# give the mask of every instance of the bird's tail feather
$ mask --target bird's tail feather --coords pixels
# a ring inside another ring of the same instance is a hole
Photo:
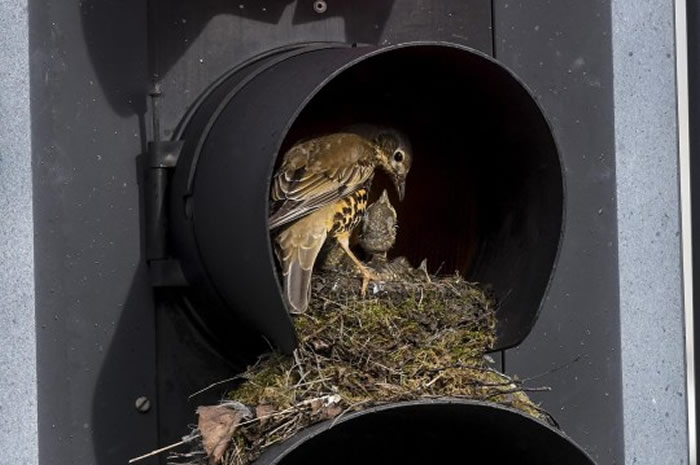
[[[285,291],[287,299],[293,313],[303,313],[308,307],[310,297],[312,270],[302,268],[300,262],[296,261],[290,264],[289,272],[286,277],[285,284]]]
[[[284,285],[285,296],[290,306],[290,311],[294,313],[304,313],[308,306],[311,294],[311,280],[314,264],[326,237],[326,230],[314,231],[318,234],[307,234],[302,238],[298,236],[291,230],[287,230],[280,234],[278,241],[279,248],[278,255],[283,265]]]

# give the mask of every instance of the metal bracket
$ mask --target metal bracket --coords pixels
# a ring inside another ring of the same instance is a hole
[[[151,93],[153,116],[153,134],[154,140],[148,144],[148,159],[144,187],[146,214],[145,237],[146,249],[146,258],[150,271],[152,285],[157,287],[166,286],[186,286],[187,282],[178,261],[170,256],[168,242],[168,207],[167,196],[172,170],[176,167],[183,145],[182,140],[166,141],[160,141],[160,129],[158,99],[161,95],[157,83]]]
[[[149,168],[167,168],[171,169],[176,167],[182,148],[184,142],[180,140],[175,141],[153,141],[148,143],[149,151]]]
[[[167,194],[171,176],[171,171],[175,167],[183,144],[182,141],[166,141],[160,142],[156,141],[149,143],[148,166],[145,175],[144,192],[146,196],[146,260],[164,259],[169,257],[167,239],[168,219],[168,210]]]

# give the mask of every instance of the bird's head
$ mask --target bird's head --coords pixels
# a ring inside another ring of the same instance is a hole
[[[406,178],[412,163],[412,150],[411,145],[407,137],[402,133],[394,129],[379,126],[360,125],[351,127],[352,131],[372,141],[377,147],[378,164],[391,178],[398,192],[399,200],[403,200],[405,193]]]

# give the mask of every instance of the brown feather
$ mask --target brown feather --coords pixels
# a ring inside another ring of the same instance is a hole
[[[277,253],[282,265],[285,295],[290,306],[295,313],[303,313],[307,308],[310,296],[310,284],[314,263],[326,239],[328,231],[328,224],[333,215],[333,211],[331,207],[316,212],[291,225],[277,236]]]
[[[335,202],[362,187],[373,177],[376,161],[376,147],[369,141],[355,134],[337,133],[310,140],[296,145],[284,155],[283,163],[274,178],[271,194],[274,212],[269,219],[269,228],[274,229],[292,222]]]

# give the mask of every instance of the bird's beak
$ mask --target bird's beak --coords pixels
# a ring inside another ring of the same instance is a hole
[[[405,191],[406,181],[404,177],[404,179],[396,178],[395,181],[395,185],[397,190],[398,196],[400,201],[402,201],[405,195]]]

